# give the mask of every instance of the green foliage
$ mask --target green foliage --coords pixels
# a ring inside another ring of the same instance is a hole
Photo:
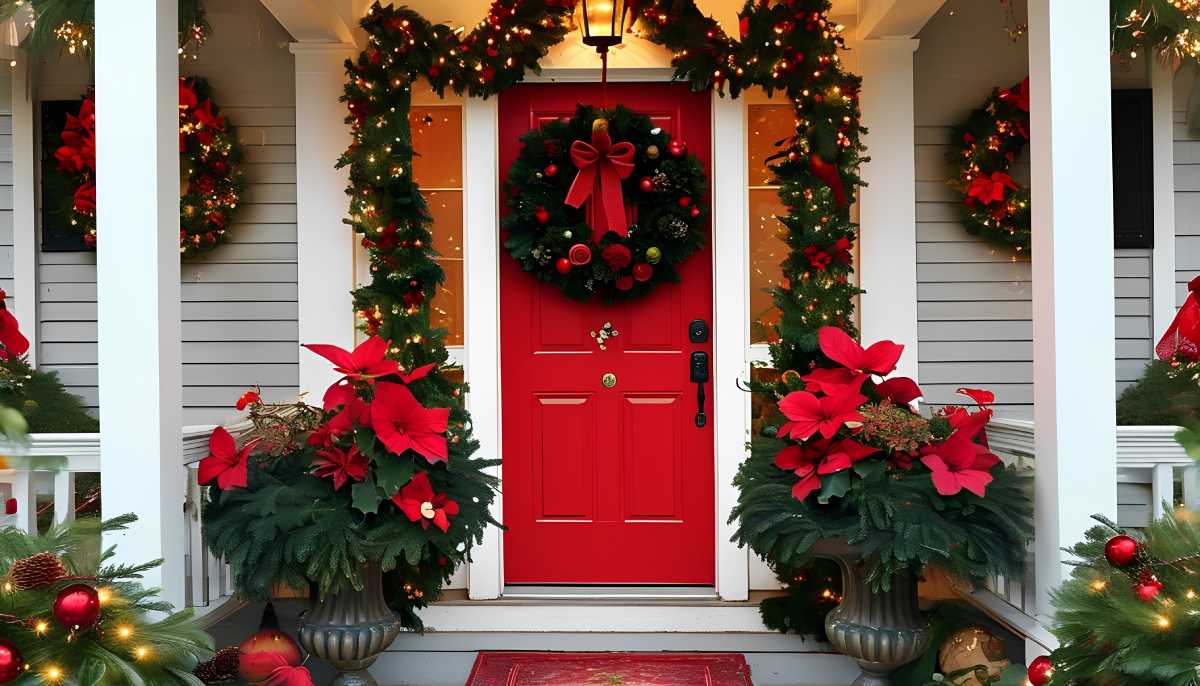
[[[1062,646],[1050,656],[1055,667],[1051,685],[1192,686],[1200,682],[1200,661],[1197,657],[1197,638],[1200,634],[1200,598],[1197,594],[1196,576],[1200,571],[1200,515],[1181,509],[1151,523],[1139,532],[1123,532],[1112,522],[1102,517],[1094,518],[1101,523],[1087,532],[1085,540],[1068,550],[1077,558],[1070,579],[1053,594],[1055,617],[1053,631]],[[1127,533],[1140,541],[1138,561],[1126,569],[1113,568],[1104,557],[1105,542],[1119,533]],[[1152,574],[1164,585],[1156,597],[1146,603],[1138,598],[1132,587],[1145,574]]]
[[[1156,360],[1146,366],[1141,378],[1123,392],[1117,402],[1116,414],[1118,425],[1137,425],[1184,426],[1196,421],[1200,412],[1200,386],[1187,374],[1172,375],[1170,364]]]
[[[760,612],[764,625],[771,629],[785,633],[793,633],[823,642],[827,640],[824,623],[827,614],[841,601],[842,583],[841,571],[836,563],[827,559],[814,559],[802,566],[784,571],[776,570],[777,578],[783,586],[784,595],[768,597],[760,602]]]
[[[16,14],[23,4],[31,4],[35,22],[25,45],[35,53],[40,53],[54,47],[64,49],[54,31],[68,21],[85,28],[86,33],[91,36],[96,0],[0,0],[0,20],[5,20]],[[187,44],[192,27],[200,27],[206,32],[210,29],[202,0],[179,0],[179,29],[181,45]]]
[[[930,564],[964,578],[981,579],[995,573],[1008,573],[1023,566],[1025,543],[1032,535],[1031,479],[1029,471],[1012,466],[995,468],[984,499],[965,491],[950,497],[937,494],[928,471],[882,469],[878,462],[864,461],[856,464],[854,488],[848,488],[849,474],[839,497],[827,492],[824,504],[820,499],[797,500],[791,493],[796,477],[774,466],[775,456],[784,445],[783,441],[764,437],[754,439],[751,457],[742,466],[735,481],[741,493],[731,519],[740,525],[734,539],[777,566],[801,566],[811,559],[813,544],[822,539],[842,539],[863,549],[866,578],[874,588],[889,588],[892,575],[905,570],[917,571]]]
[[[59,683],[47,677],[47,670],[55,666],[63,672],[63,683],[82,686],[145,686],[200,685],[190,672],[199,661],[211,655],[211,638],[192,621],[190,610],[158,619],[150,613],[169,612],[170,606],[156,599],[157,589],[144,589],[138,582],[144,572],[159,565],[160,561],[134,566],[112,564],[114,549],[99,550],[101,533],[122,530],[135,520],[131,514],[101,523],[98,519],[90,518],[52,527],[44,536],[30,536],[12,528],[0,530],[0,575],[7,576],[14,562],[42,552],[51,552],[61,559],[70,576],[39,590],[7,590],[0,594],[0,637],[15,644],[31,669],[13,684],[25,686]],[[56,624],[50,612],[58,591],[81,581],[110,593],[96,628],[72,632]],[[46,622],[46,631],[39,636],[34,628],[39,621]],[[129,628],[129,637],[121,637],[120,627]]]
[[[1110,0],[1112,36],[1111,45],[1113,53],[1121,57],[1152,52],[1157,53],[1177,61],[1186,58],[1196,59],[1194,44],[1195,37],[1200,29],[1200,19],[1195,10],[1188,11],[1183,7],[1188,3],[1181,3],[1177,0]]]
[[[7,406],[23,414],[28,425],[28,430],[35,433],[83,433],[98,432],[99,422],[87,412],[81,400],[66,390],[55,373],[32,369],[24,358],[11,358],[0,362],[0,406]]]
[[[707,208],[700,204],[707,191],[702,165],[693,156],[674,158],[668,153],[669,133],[657,127],[650,118],[621,106],[605,111],[580,104],[570,121],[553,120],[523,135],[521,154],[508,171],[506,184],[508,212],[501,223],[510,237],[504,245],[527,272],[562,289],[568,297],[584,301],[598,293],[607,301],[629,300],[650,293],[659,283],[680,281],[676,268],[705,242],[698,226],[706,220]],[[573,208],[563,202],[575,178],[568,152],[573,140],[591,141],[592,122],[598,117],[606,117],[613,143],[630,142],[636,148],[631,175],[622,184],[627,207],[637,207],[637,222],[625,237],[606,231],[598,243],[592,240],[593,230],[586,224],[584,208]],[[591,249],[591,261],[561,275],[554,264],[579,243]],[[629,266],[614,273],[602,257],[603,248],[615,244],[625,245],[633,256]],[[638,281],[631,276],[631,267],[642,262],[654,271],[648,280]],[[656,179],[652,192],[643,191],[638,185],[643,178]],[[613,287],[619,276],[625,276],[631,286],[625,290]],[[539,208],[549,213],[549,220],[544,226],[535,218]],[[543,171],[552,163],[561,170],[551,177]],[[652,158],[645,152],[652,146],[660,151]],[[693,204],[681,206],[681,197]],[[647,254],[657,249],[658,257]]]

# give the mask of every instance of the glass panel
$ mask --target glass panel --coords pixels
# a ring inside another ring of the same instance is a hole
[[[787,105],[751,105],[748,109],[748,179],[751,186],[762,186],[771,184],[774,180],[766,159],[777,151],[775,143],[796,134],[795,118],[792,108]]]
[[[415,154],[413,165],[414,178],[421,186],[429,188],[462,188],[462,133],[461,108],[456,106],[436,106],[432,107],[413,107],[409,113]]]
[[[445,328],[450,332],[445,341],[447,345],[464,345],[463,300],[463,258],[462,247],[463,225],[463,204],[462,191],[432,191],[424,193],[434,222],[433,247],[439,254],[437,260],[446,273],[446,280],[432,303],[434,326]]]
[[[749,191],[750,299],[750,315],[751,343],[767,343],[769,335],[774,335],[773,327],[778,321],[779,313],[772,303],[771,296],[764,290],[778,285],[782,279],[781,263],[787,252],[787,245],[778,237],[777,232],[783,225],[776,219],[777,215],[785,213],[785,209],[778,197],[776,189],[755,189]]]

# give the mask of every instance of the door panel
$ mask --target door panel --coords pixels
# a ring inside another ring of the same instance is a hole
[[[690,343],[686,325],[695,318],[712,322],[712,253],[706,246],[680,266],[681,283],[660,285],[652,294],[629,304],[578,303],[526,273],[501,249],[501,347],[505,579],[507,583],[712,584],[715,578],[715,498],[712,417],[705,428],[695,427],[696,388],[689,380],[688,357],[696,349],[711,353],[711,345]],[[710,172],[710,96],[677,84],[610,84],[608,98],[651,116],[656,124],[687,142],[690,150]],[[576,102],[598,103],[601,88],[594,84],[520,85],[500,94],[500,178],[519,154],[519,135],[542,122],[574,115]],[[601,350],[592,335],[608,322],[619,332]],[[604,374],[615,374],[617,382],[611,389],[602,383]]]

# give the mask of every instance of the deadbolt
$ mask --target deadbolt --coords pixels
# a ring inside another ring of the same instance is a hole
[[[615,387],[617,383],[617,376],[613,373],[609,372],[604,374],[601,379],[601,382],[604,387],[609,388]]]

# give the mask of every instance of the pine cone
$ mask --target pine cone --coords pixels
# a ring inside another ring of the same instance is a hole
[[[237,678],[240,652],[238,647],[227,647],[216,652],[212,659],[201,663],[192,671],[194,675],[206,684],[213,684],[231,681]]]
[[[67,576],[67,571],[58,556],[49,552],[45,552],[16,561],[12,566],[9,576],[10,583],[17,590],[35,590],[45,588]]]

